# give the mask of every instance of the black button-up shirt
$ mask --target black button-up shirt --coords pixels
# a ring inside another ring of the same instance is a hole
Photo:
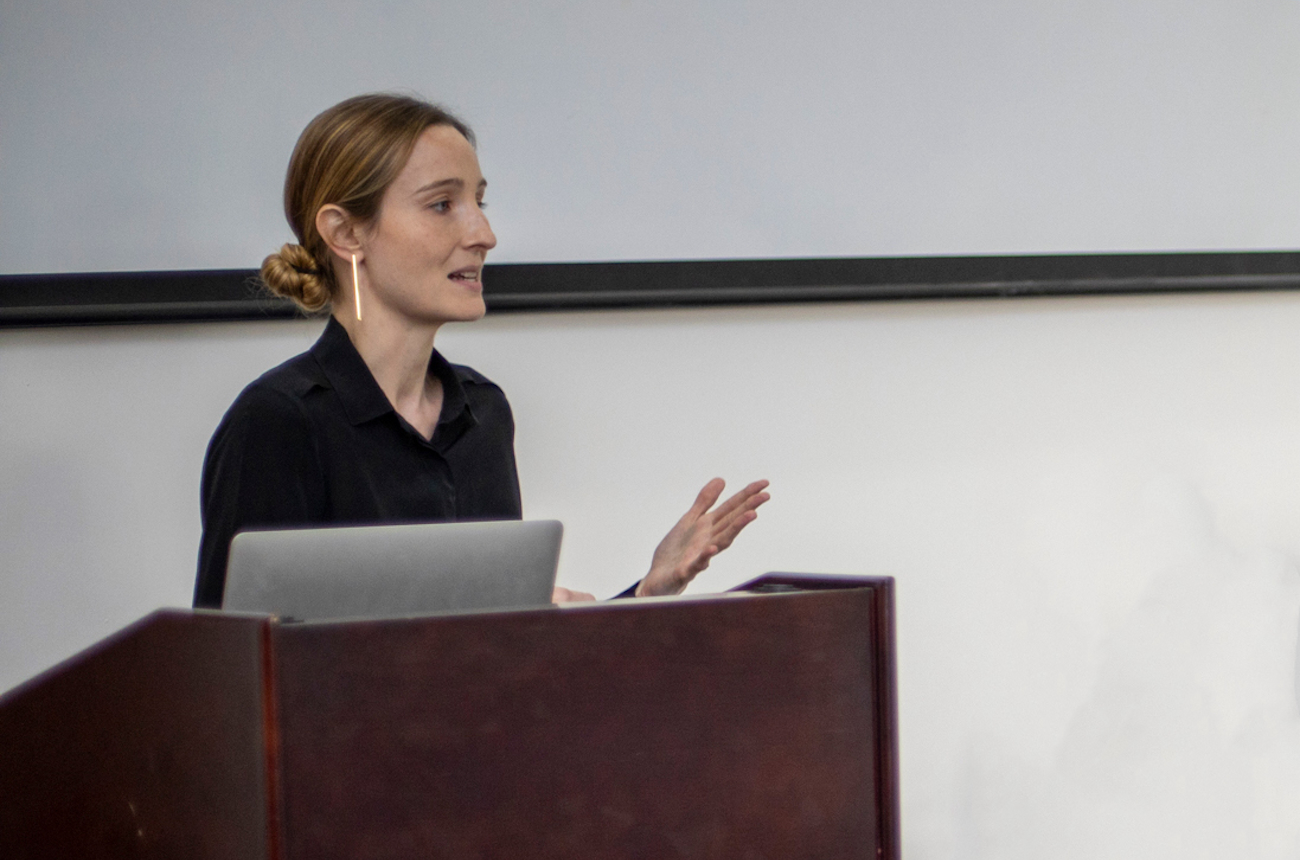
[[[245,388],[226,413],[209,444],[203,468],[201,498],[203,528],[194,598],[195,607],[220,607],[230,543],[237,530],[257,527],[521,518],[521,501],[513,447],[514,421],[505,395],[497,386],[470,368],[450,364],[435,350],[428,368],[442,383],[444,400],[439,422],[430,441],[397,414],[341,326],[332,318],[312,349],[271,370]]]

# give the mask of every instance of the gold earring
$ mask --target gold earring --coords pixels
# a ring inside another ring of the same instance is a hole
[[[362,317],[360,292],[357,261],[357,255],[351,254],[352,271],[352,275],[354,287],[355,311],[357,321],[361,321]]]

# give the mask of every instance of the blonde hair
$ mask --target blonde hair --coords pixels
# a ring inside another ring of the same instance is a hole
[[[274,293],[291,299],[310,314],[327,310],[338,291],[328,246],[316,227],[316,216],[324,205],[338,205],[364,224],[376,218],[385,191],[405,165],[417,139],[429,126],[448,125],[456,129],[473,145],[476,139],[468,126],[443,108],[411,97],[387,94],[369,94],[350,98],[322,112],[307,125],[298,140],[288,166],[284,190],[284,212],[299,244],[285,244],[279,251],[266,257],[260,270],[263,283]]]

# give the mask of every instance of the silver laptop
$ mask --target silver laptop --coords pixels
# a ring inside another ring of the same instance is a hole
[[[240,532],[231,543],[222,609],[268,613],[295,620],[387,617],[538,606],[551,603],[563,527],[558,521],[537,520],[308,528]]]

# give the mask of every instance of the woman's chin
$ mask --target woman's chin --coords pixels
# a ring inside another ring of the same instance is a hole
[[[481,293],[471,296],[467,296],[455,303],[455,307],[446,309],[448,312],[445,318],[446,322],[472,322],[480,319],[486,314],[486,306]]]

